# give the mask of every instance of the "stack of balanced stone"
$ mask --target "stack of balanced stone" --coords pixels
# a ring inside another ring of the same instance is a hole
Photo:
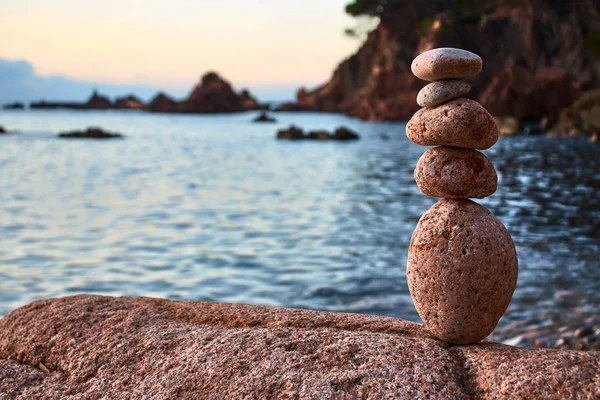
[[[407,280],[416,309],[428,328],[437,337],[452,344],[470,344],[479,342],[492,332],[508,306],[516,285],[518,264],[515,246],[506,228],[489,210],[468,199],[489,197],[497,190],[497,176],[494,166],[486,156],[475,149],[486,150],[497,142],[499,134],[494,118],[477,102],[462,97],[470,91],[470,85],[460,80],[473,77],[482,71],[482,59],[475,54],[461,49],[439,48],[422,53],[412,63],[412,72],[419,78],[431,82],[418,93],[417,102],[422,107],[407,124],[407,135],[414,143],[425,146],[437,146],[426,151],[418,162],[414,175],[419,188],[425,195],[443,198],[421,217],[411,239],[407,265]]]

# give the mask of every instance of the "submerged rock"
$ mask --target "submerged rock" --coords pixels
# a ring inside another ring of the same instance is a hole
[[[8,110],[22,110],[25,108],[25,104],[20,102],[16,102],[12,103],[4,104],[3,109]]]
[[[276,122],[276,119],[270,116],[265,112],[261,112],[260,115],[253,119],[253,123],[254,122],[272,123]]]
[[[357,133],[345,127],[340,127],[335,130],[335,131],[332,138],[334,140],[358,140],[360,137]]]
[[[358,140],[361,136],[346,127],[338,127],[333,134],[331,134],[324,130],[312,131],[307,134],[304,133],[302,129],[291,125],[289,128],[278,131],[276,135],[276,139],[288,139],[299,140],[303,139],[327,141],[328,140],[345,141]]]
[[[119,133],[113,133],[105,131],[99,128],[92,128],[87,129],[86,131],[77,131],[63,132],[58,135],[58,137],[63,138],[71,138],[94,139],[102,139],[121,138],[125,137]]]
[[[324,130],[319,130],[317,131],[312,131],[308,133],[307,138],[307,139],[324,140],[329,140],[332,138],[329,132],[328,132]]]
[[[296,140],[303,139],[305,138],[304,133],[302,129],[292,125],[288,128],[280,130],[276,133],[276,139],[283,139]]]
[[[148,298],[117,298],[81,295],[37,302],[16,310],[0,320],[0,393],[8,398],[38,399],[93,398],[219,399],[232,398],[330,398],[440,398],[457,399],[513,397],[530,398],[593,398],[598,389],[597,368],[600,361],[600,352],[581,352],[519,349],[491,343],[452,347],[432,337],[423,326],[399,319],[375,316],[193,301],[182,302]]]

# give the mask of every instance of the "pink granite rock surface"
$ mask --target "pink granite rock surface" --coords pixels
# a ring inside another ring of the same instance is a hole
[[[394,318],[191,301],[182,302],[145,298],[117,298],[83,295],[36,302],[16,310],[0,320],[0,399],[277,399],[294,399],[505,398],[507,393],[524,398],[539,398],[539,392],[554,398],[593,398],[600,387],[598,372],[600,352],[518,350],[507,346],[485,344],[466,347],[453,347],[432,337],[423,326]]]
[[[499,130],[493,117],[478,103],[468,99],[460,98],[448,102],[434,108],[423,108],[413,115],[407,125],[406,130],[408,138],[416,144],[427,146],[451,146],[484,150],[489,148],[495,144],[499,137]]]
[[[455,199],[472,198],[484,198],[493,194],[497,188],[497,174],[491,161],[483,154],[475,150],[454,147],[443,146],[430,149],[421,156],[414,171],[415,180],[422,193],[429,196]]]
[[[473,53],[466,50],[454,48],[437,48],[422,53],[414,59],[411,65],[411,69],[414,75],[420,79],[430,81],[437,81],[449,79],[461,79],[473,77],[481,72],[483,64],[482,58]]]
[[[446,80],[442,81],[433,82],[427,85],[420,90],[417,96],[417,102],[419,106],[431,108],[458,97],[462,97],[470,92],[471,88],[468,83],[458,80]]]

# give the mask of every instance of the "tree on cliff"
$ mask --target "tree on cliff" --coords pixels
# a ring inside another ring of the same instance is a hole
[[[501,4],[506,5],[520,1],[518,0],[498,0],[492,1],[470,0],[429,0],[427,1],[420,1],[418,6],[421,10],[421,13],[428,16],[433,16],[441,12],[446,12],[457,20],[464,22],[476,20],[479,16],[488,11]],[[416,0],[354,0],[353,2],[346,5],[345,12],[354,17],[366,17],[370,19],[374,18],[388,25],[393,25],[400,22],[399,15],[402,15],[402,10],[414,8]],[[364,21],[354,28],[346,29],[345,33],[350,36],[360,36],[373,30],[377,25]],[[423,20],[423,24],[432,23],[431,18],[428,17]],[[550,2],[555,0],[545,0]]]
[[[428,1],[421,1],[421,6],[436,11],[448,10],[460,17],[471,17],[475,16],[499,6],[517,6],[522,3],[522,0],[493,0],[489,1],[475,0],[430,0]],[[346,13],[355,17],[361,16],[380,17],[384,16],[397,10],[401,10],[405,6],[410,6],[416,0],[355,0],[346,6]],[[564,14],[568,9],[568,1],[562,0],[540,0],[540,2],[550,7],[559,15]],[[593,0],[593,3],[598,3],[598,0]]]

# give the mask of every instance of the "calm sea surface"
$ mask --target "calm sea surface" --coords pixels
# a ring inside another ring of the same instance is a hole
[[[196,299],[388,315],[419,321],[405,281],[406,250],[418,219],[436,200],[420,194],[411,174],[424,148],[410,143],[405,135],[405,123],[368,123],[333,114],[301,113],[277,113],[278,124],[251,124],[254,113],[214,116],[161,115],[132,112],[17,111],[0,113],[0,125],[22,132],[0,138],[0,315],[34,300],[83,293],[154,296],[175,299]],[[539,312],[563,307],[558,291],[577,291],[592,308],[600,304],[600,145],[590,145],[586,138],[548,139],[541,137],[508,137],[486,152],[497,168],[501,182],[497,194],[481,202],[504,222],[516,242],[521,271],[515,296],[503,323],[529,318]],[[331,129],[344,124],[362,134],[362,140],[352,143],[275,141],[275,129],[293,123],[308,129]],[[125,141],[73,141],[55,138],[57,131],[97,126],[127,134]]]

